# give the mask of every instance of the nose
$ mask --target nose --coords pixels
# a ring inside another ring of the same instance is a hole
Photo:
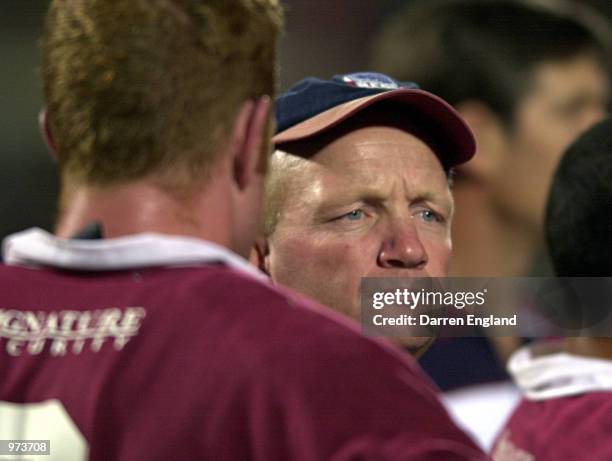
[[[411,218],[405,222],[394,226],[388,236],[383,239],[378,256],[378,266],[385,268],[422,269],[427,265],[428,259],[427,252],[420,238],[415,225]]]

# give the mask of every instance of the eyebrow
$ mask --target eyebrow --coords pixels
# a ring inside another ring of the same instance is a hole
[[[317,207],[317,211],[324,210],[329,210],[338,207],[340,207],[359,202],[379,204],[385,201],[386,197],[382,193],[370,190],[358,189],[350,192],[342,190],[327,197],[324,197]]]

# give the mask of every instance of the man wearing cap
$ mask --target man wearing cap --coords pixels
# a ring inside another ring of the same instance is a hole
[[[443,100],[418,88],[414,83],[403,83],[381,74],[358,73],[336,76],[330,81],[308,78],[298,83],[277,100],[277,132],[274,138],[276,149],[271,162],[272,169],[266,188],[266,212],[263,237],[256,244],[258,265],[276,282],[287,285],[353,318],[359,318],[359,290],[362,277],[410,277],[445,276],[451,250],[450,226],[453,214],[453,200],[448,186],[451,168],[470,159],[474,153],[475,143],[471,133],[457,113]],[[413,338],[405,345],[415,353],[428,342],[428,338]]]

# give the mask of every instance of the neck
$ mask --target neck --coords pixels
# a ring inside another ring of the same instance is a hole
[[[112,238],[147,232],[193,237],[206,240],[228,247],[232,247],[230,228],[232,219],[228,213],[227,195],[219,184],[211,183],[206,185],[205,190],[200,190],[183,197],[174,195],[150,180],[145,179],[124,184],[102,187],[83,185],[69,187],[70,192],[64,198],[56,227],[56,236],[67,238],[76,234],[92,221],[98,221],[102,226],[105,238]]]
[[[463,181],[458,181],[454,190],[456,212],[453,224],[453,254],[450,272],[451,276],[492,277],[514,277],[527,275],[535,252],[539,244],[530,231],[496,213],[492,203],[479,184],[472,183],[468,178]]]
[[[562,349],[567,352],[576,355],[612,360],[612,338],[600,338],[578,337],[570,337],[564,339]]]

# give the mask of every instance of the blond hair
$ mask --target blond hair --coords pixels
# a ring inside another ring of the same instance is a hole
[[[266,94],[273,95],[276,79],[276,45],[282,21],[282,11],[276,0],[53,0],[47,17],[46,30],[42,43],[44,88],[51,134],[54,139],[62,175],[81,183],[103,186],[128,181],[163,172],[170,172],[178,186],[186,187],[202,177],[216,160],[222,143],[242,102]]]

